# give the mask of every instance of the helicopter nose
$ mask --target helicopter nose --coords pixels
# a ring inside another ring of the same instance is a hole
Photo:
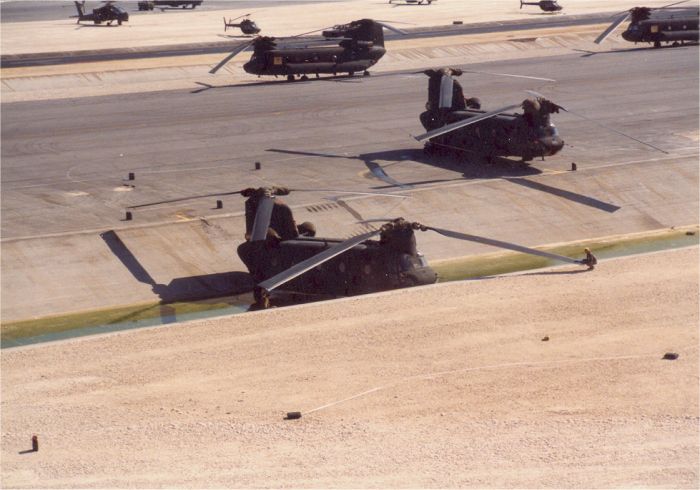
[[[553,136],[549,137],[541,138],[540,142],[545,149],[548,155],[554,155],[558,153],[563,148],[564,144],[564,140],[557,136]]]
[[[641,42],[642,40],[639,32],[630,30],[629,29],[624,31],[621,35],[623,39],[629,42]]]

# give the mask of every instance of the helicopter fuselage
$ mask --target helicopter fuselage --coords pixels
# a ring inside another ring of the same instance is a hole
[[[560,137],[557,129],[548,116],[539,121],[530,119],[523,114],[510,114],[504,113],[477,123],[436,137],[426,144],[426,150],[443,148],[449,150],[465,151],[485,158],[516,156],[525,161],[535,158],[555,155],[563,148],[564,142]],[[425,129],[429,131],[456,122],[484,114],[485,111],[469,109],[454,111],[425,111],[419,117]]]
[[[652,16],[650,9],[639,7],[632,10],[632,22],[622,34],[623,39],[630,42],[643,42],[654,43],[654,47],[660,47],[662,42],[699,41],[700,9],[664,9],[663,15],[655,12]]]
[[[340,46],[297,49],[278,49],[255,52],[248,63],[244,63],[244,70],[248,73],[259,75],[331,74],[366,71],[375,64],[387,52],[383,46],[373,46],[371,42],[364,46],[359,46],[355,49]]]
[[[331,296],[349,296],[394,289],[435,283],[438,275],[426,262],[422,255],[416,251],[398,249],[380,240],[367,240],[338,256],[287,282],[278,290],[287,292]],[[303,237],[299,237],[272,244],[267,241],[244,242],[238,248],[239,255],[248,268],[256,284],[285,270],[296,264],[317,254],[343,241],[334,239]]]

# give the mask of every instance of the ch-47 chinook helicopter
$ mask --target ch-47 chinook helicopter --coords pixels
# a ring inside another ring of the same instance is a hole
[[[349,296],[435,283],[437,275],[416,247],[415,231],[432,231],[447,237],[478,243],[529,254],[567,263],[592,266],[592,256],[579,260],[503,241],[424,225],[407,221],[401,218],[372,220],[362,223],[367,232],[346,240],[316,237],[315,227],[309,222],[296,225],[291,208],[275,198],[291,193],[289,188],[268,187],[182,198],[143,204],[129,207],[133,209],[197,198],[238,194],[245,196],[246,241],[240,244],[237,251],[255,283],[254,294],[257,309],[270,306],[270,294],[274,289],[287,293],[327,297]],[[394,194],[348,192],[352,194],[366,194],[405,197]],[[141,267],[131,265],[141,278],[146,276]],[[111,243],[110,248],[116,251],[115,237],[105,236]],[[130,257],[125,263],[134,262],[135,258]]]
[[[247,17],[251,15],[250,13],[234,18],[227,21],[224,16],[224,22],[225,32],[229,27],[234,28],[240,28],[243,34],[250,35],[254,35],[259,33],[261,29],[257,25],[254,21]],[[243,18],[238,24],[233,22],[237,20]]]
[[[677,44],[687,41],[699,41],[700,11],[697,7],[674,7],[688,1],[684,0],[658,8],[638,7],[633,8],[615,20],[594,42],[600,44],[621,24],[629,18],[631,22],[627,29],[622,33],[622,38],[630,42],[642,42],[653,43],[655,48],[661,47],[661,42]]]
[[[77,23],[84,21],[93,22],[97,25],[105,22],[109,25],[116,20],[119,25],[129,20],[129,15],[125,10],[109,1],[103,5],[92,10],[92,13],[87,14],[84,10],[85,6],[85,1],[83,0],[82,2],[74,1],[78,13],[77,18]]]
[[[385,54],[383,28],[404,34],[404,31],[375,20],[363,19],[343,25],[338,25],[323,31],[323,38],[339,40],[337,46],[326,46],[278,49],[274,37],[258,37],[250,42],[240,45],[210,71],[213,75],[236,55],[252,45],[253,53],[249,61],[242,66],[246,72],[260,76],[286,76],[289,81],[295,80],[295,76],[300,75],[302,80],[306,80],[310,74],[315,74],[318,79],[322,73],[336,75],[340,73],[347,73],[352,77],[357,71],[369,76],[369,69]]]
[[[533,5],[538,6],[542,11],[551,13],[552,12],[557,12],[562,10],[564,8],[558,4],[557,0],[542,0],[535,2],[528,2],[520,0],[520,9],[522,9],[523,5]]]
[[[429,5],[434,2],[437,2],[437,0],[389,0],[388,4],[401,5],[401,4],[408,5],[422,5],[424,4]],[[398,3],[401,2],[403,3]]]
[[[527,162],[535,158],[555,155],[563,148],[564,142],[550,118],[551,114],[564,111],[587,120],[601,127],[665,153],[665,151],[565,108],[546,99],[543,95],[533,91],[527,91],[534,96],[519,104],[514,104],[491,111],[482,111],[477,98],[465,99],[461,85],[453,77],[463,74],[461,69],[443,68],[423,71],[429,78],[428,101],[426,105],[426,111],[420,114],[420,121],[427,132],[415,137],[417,141],[426,143],[424,148],[427,153],[442,152],[468,153],[489,161],[496,157],[516,156]],[[522,106],[523,114],[506,112]]]

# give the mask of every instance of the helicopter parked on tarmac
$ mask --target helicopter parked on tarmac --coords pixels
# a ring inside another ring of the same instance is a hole
[[[422,5],[424,4],[429,5],[434,2],[437,2],[437,0],[389,0],[388,4],[401,5],[399,2],[404,2],[401,4],[407,5]]]
[[[688,41],[698,42],[699,38],[700,18],[700,9],[696,7],[674,7],[688,1],[684,0],[660,8],[634,7],[614,21],[594,42],[598,44],[602,43],[617,27],[628,19],[632,22],[622,34],[622,38],[630,42],[643,42],[652,43],[655,48],[660,48],[662,42],[671,43],[675,46]]]
[[[340,40],[336,46],[326,46],[278,49],[275,37],[258,37],[250,42],[240,45],[210,71],[213,75],[236,55],[252,45],[253,53],[249,61],[242,66],[246,72],[260,76],[286,76],[289,81],[294,81],[296,76],[306,80],[310,74],[315,74],[318,79],[322,73],[335,75],[345,73],[352,77],[356,72],[362,72],[365,76],[369,75],[369,68],[376,64],[385,53],[383,27],[405,35],[404,31],[375,20],[361,19],[342,25],[338,25],[323,31],[323,38]]]
[[[536,98],[528,98],[520,104],[514,104],[491,111],[482,111],[479,99],[465,98],[460,83],[452,77],[463,74],[461,69],[444,68],[423,71],[429,76],[428,99],[425,111],[419,115],[421,123],[427,132],[415,137],[417,141],[425,143],[424,150],[428,153],[448,152],[469,153],[490,161],[496,157],[518,156],[525,163],[535,158],[555,155],[564,147],[564,141],[549,116],[561,110],[590,121],[606,129],[665,153],[665,151],[558,105],[536,92],[527,91]],[[506,112],[522,106],[523,114]]]
[[[77,24],[83,21],[94,22],[97,26],[105,21],[107,25],[111,25],[116,20],[118,25],[129,20],[129,14],[123,9],[110,1],[106,2],[101,6],[92,10],[92,13],[85,13],[85,0],[81,1],[83,2],[74,1],[78,14],[77,16]]]
[[[558,4],[557,0],[542,0],[535,2],[528,2],[520,0],[520,9],[522,9],[523,5],[534,5],[538,6],[542,11],[550,13],[553,12],[559,12],[564,8]]]
[[[234,28],[240,28],[243,34],[249,35],[253,35],[258,34],[261,30],[254,21],[248,18],[251,14],[250,13],[234,18],[227,21],[224,16],[224,22],[225,32],[229,27]],[[238,23],[233,22],[237,20],[242,18],[246,17]]]
[[[134,209],[198,198],[239,194],[245,197],[246,241],[239,245],[237,253],[248,269],[255,285],[253,290],[257,308],[270,307],[270,294],[274,289],[287,293],[328,297],[349,296],[435,283],[439,278],[416,247],[415,231],[433,231],[447,237],[484,244],[572,264],[593,266],[590,257],[579,260],[507,242],[424,225],[399,218],[371,220],[362,223],[367,232],[345,240],[317,237],[314,225],[307,222],[296,225],[292,210],[276,197],[289,194],[292,190],[280,187],[269,187],[180,198],[128,207]],[[110,247],[142,282],[155,283],[112,232],[103,237]],[[366,194],[395,197],[406,197],[394,194],[346,192],[352,194]],[[379,240],[372,239],[379,234]]]
[[[184,9],[188,7],[193,9],[202,4],[204,0],[147,0],[145,1],[138,1],[137,6],[140,11],[152,10],[156,7],[163,9],[166,7],[175,8],[180,7]]]

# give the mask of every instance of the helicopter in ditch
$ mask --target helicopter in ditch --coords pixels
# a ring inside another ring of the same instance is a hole
[[[227,21],[224,16],[224,25],[225,31],[229,28],[240,28],[242,33],[246,35],[254,35],[258,34],[261,30],[253,20],[248,17],[252,14],[249,13],[235,18]],[[239,19],[244,19],[237,23],[234,22]]]
[[[238,246],[237,253],[248,270],[255,286],[253,291],[257,309],[269,307],[271,294],[275,289],[285,293],[329,297],[349,296],[436,283],[438,276],[417,248],[415,231],[433,231],[446,237],[489,245],[571,264],[586,265],[590,268],[595,264],[591,255],[579,260],[503,241],[425,225],[400,218],[362,221],[365,232],[345,240],[317,237],[315,226],[308,222],[297,225],[290,207],[279,200],[279,196],[288,195],[292,190],[282,187],[264,187],[260,188],[248,188],[238,191],[189,197],[131,206],[131,209],[204,197],[238,194],[245,196],[246,240]],[[393,194],[348,192],[352,194],[366,194],[405,197]]]
[[[371,19],[361,19],[342,25],[338,25],[323,31],[322,35],[327,40],[338,40],[338,44],[334,46],[302,47],[296,48],[278,48],[275,37],[261,36],[239,46],[208,72],[214,74],[235,56],[252,45],[253,53],[249,61],[242,66],[247,73],[262,76],[286,76],[288,81],[294,81],[297,75],[303,80],[307,80],[309,74],[315,74],[318,79],[322,73],[335,75],[346,73],[351,77],[357,72],[362,72],[365,76],[369,75],[369,68],[376,64],[385,53],[383,27],[398,33],[405,34],[402,30]]]
[[[424,143],[424,151],[429,154],[438,153],[467,153],[491,161],[497,157],[519,156],[524,164],[537,157],[553,156],[563,149],[564,142],[550,115],[564,111],[589,121],[603,128],[667,154],[663,150],[563,107],[547,99],[543,95],[533,91],[526,91],[535,97],[526,99],[522,103],[509,105],[492,111],[482,111],[480,101],[476,98],[465,98],[462,87],[454,77],[462,74],[463,70],[452,68],[442,68],[423,71],[429,77],[427,109],[419,115],[419,119],[426,132],[413,138]],[[519,107],[523,109],[522,113],[507,112]]]
[[[520,0],[520,9],[522,9],[523,5],[533,5],[538,6],[542,11],[550,13],[555,12],[559,12],[564,8],[558,4],[557,0],[542,0],[535,2],[529,2],[522,0]]]
[[[634,7],[613,21],[595,40],[595,44],[601,44],[606,38],[612,34],[617,27],[628,19],[631,19],[630,25],[621,35],[624,40],[635,43],[642,42],[652,43],[655,48],[661,47],[661,42],[670,43],[675,46],[689,41],[694,42],[699,41],[700,9],[696,7],[675,7],[689,0],[685,0],[657,8],[641,7]]]
[[[81,1],[74,1],[78,13],[77,18],[77,22],[78,24],[83,21],[92,22],[97,25],[99,25],[105,21],[107,25],[111,25],[115,20],[119,26],[120,24],[129,20],[129,14],[123,9],[110,1],[105,2],[102,6],[93,9],[91,13],[85,13],[85,0]]]

